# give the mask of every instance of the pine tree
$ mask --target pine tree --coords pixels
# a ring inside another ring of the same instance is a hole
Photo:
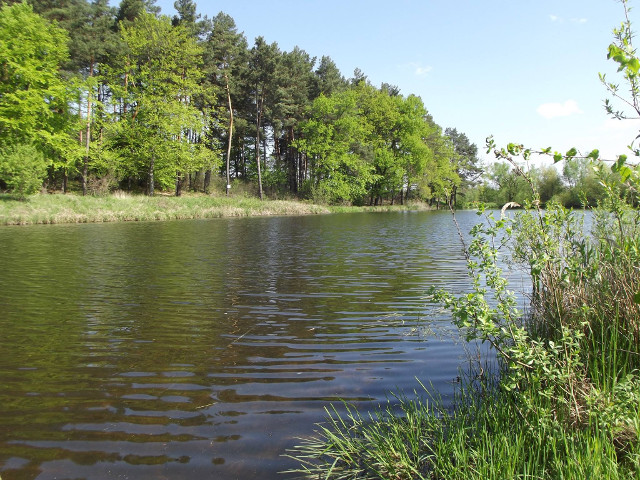
[[[235,22],[231,16],[221,12],[212,20],[212,28],[205,43],[205,67],[207,82],[219,93],[217,97],[222,102],[217,106],[222,111],[228,111],[228,127],[226,131],[226,138],[219,138],[220,143],[226,142],[226,194],[229,195],[230,183],[230,165],[232,149],[235,116],[234,110],[238,104],[242,103],[240,99],[244,91],[242,80],[246,75],[248,56],[247,42],[243,33],[238,33]],[[209,187],[209,175],[205,180],[205,189]]]
[[[453,167],[460,178],[461,182],[460,187],[465,188],[472,187],[479,179],[483,172],[478,155],[478,150],[476,145],[472,143],[464,133],[459,132],[454,128],[447,128],[444,135],[451,141],[453,148],[453,154],[451,160]],[[452,192],[452,200],[453,206],[457,204],[458,185],[454,185]]]
[[[306,157],[297,150],[294,145],[295,140],[298,136],[299,124],[305,119],[305,115],[311,103],[315,79],[313,69],[315,62],[315,58],[311,58],[305,51],[297,47],[290,52],[284,52],[279,63],[275,80],[277,87],[278,96],[273,108],[273,120],[274,136],[279,140],[275,142],[276,150],[275,155],[283,163],[282,168],[286,177],[289,191],[297,193],[300,185],[305,178],[307,173]]]
[[[260,152],[260,135],[273,104],[272,100],[277,94],[276,74],[281,53],[278,47],[277,43],[267,44],[263,37],[257,37],[254,46],[251,50],[250,55],[247,87],[254,103],[255,113],[254,119],[255,123],[255,157],[258,177],[259,197],[263,200],[262,174]]]
[[[149,13],[157,16],[160,12],[160,7],[155,5],[155,0],[121,0],[116,13],[116,21],[118,26],[121,22],[125,26],[129,26],[133,21],[141,16],[145,13]]]
[[[323,56],[320,61],[318,66],[315,71],[316,79],[312,94],[313,98],[317,98],[321,94],[328,96],[346,89],[348,85],[348,83],[340,72],[334,61],[328,56]]]
[[[172,24],[175,26],[181,25],[191,31],[194,36],[200,38],[204,37],[208,30],[210,30],[210,21],[206,16],[202,18],[201,14],[197,13],[197,4],[192,0],[178,0],[174,2],[174,7],[177,13],[172,19]]]
[[[85,78],[86,106],[86,123],[83,133],[84,152],[81,169],[82,190],[83,196],[87,194],[87,184],[91,159],[91,149],[95,107],[103,101],[102,95],[103,87],[100,75],[103,67],[111,56],[115,54],[120,46],[118,36],[113,30],[115,10],[110,7],[107,0],[93,0],[90,4],[78,5],[75,10],[70,27],[72,38],[72,61],[73,69],[81,74]]]

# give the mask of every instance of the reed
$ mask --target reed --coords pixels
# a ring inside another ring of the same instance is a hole
[[[466,375],[452,410],[443,408],[440,400],[430,391],[423,391],[420,399],[394,399],[373,413],[364,415],[348,404],[339,409],[333,406],[327,410],[327,421],[319,426],[314,437],[304,439],[287,454],[299,462],[300,467],[285,473],[298,474],[301,478],[333,480],[391,479],[477,480],[494,479],[568,479],[601,478],[616,480],[640,478],[640,449],[637,439],[627,441],[623,447],[610,428],[594,419],[582,428],[549,428],[543,413],[522,418],[522,405],[514,394],[503,389],[489,377],[485,377],[481,386],[474,376]],[[551,401],[532,392],[532,411],[547,412]],[[631,409],[637,420],[640,408],[637,403]]]
[[[412,201],[403,205],[399,204],[390,205],[390,204],[374,206],[361,206],[339,205],[330,205],[326,207],[333,213],[347,213],[370,212],[381,212],[404,211],[426,211],[434,209],[426,203],[422,202],[416,202]]]

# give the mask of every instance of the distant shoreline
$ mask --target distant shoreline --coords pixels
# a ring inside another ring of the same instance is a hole
[[[23,225],[155,221],[259,216],[312,215],[346,212],[417,210],[429,210],[428,206],[423,204],[399,205],[388,205],[372,207],[326,206],[291,200],[261,200],[250,197],[227,197],[203,195],[185,195],[180,197],[160,195],[152,197],[118,193],[106,196],[82,196],[71,194],[35,195],[24,200],[19,200],[7,195],[0,195],[0,225]]]

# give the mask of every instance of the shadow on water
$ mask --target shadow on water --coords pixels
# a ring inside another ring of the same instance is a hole
[[[285,478],[276,472],[295,466],[281,455],[325,418],[324,406],[344,400],[369,409],[386,400],[390,390],[410,392],[419,387],[416,378],[437,388],[448,400],[465,349],[446,317],[429,317],[423,296],[431,284],[462,291],[468,286],[464,261],[450,215],[443,212],[375,214],[345,214],[311,217],[222,219],[180,222],[29,227],[1,230],[0,325],[0,470],[3,479],[107,478]],[[458,217],[462,224],[474,224],[476,216],[465,212]]]

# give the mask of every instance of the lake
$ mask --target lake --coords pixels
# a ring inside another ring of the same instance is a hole
[[[240,218],[172,222],[4,227],[0,229],[0,469],[1,479],[195,479],[286,479],[278,472],[297,465],[282,455],[325,418],[325,406],[345,400],[367,410],[387,400],[390,391],[412,395],[420,381],[439,390],[448,402],[466,350],[447,318],[425,305],[425,291],[432,285],[463,292],[469,283],[457,233],[449,212],[395,212],[294,217]],[[464,231],[479,220],[473,212],[460,212],[457,217]]]

